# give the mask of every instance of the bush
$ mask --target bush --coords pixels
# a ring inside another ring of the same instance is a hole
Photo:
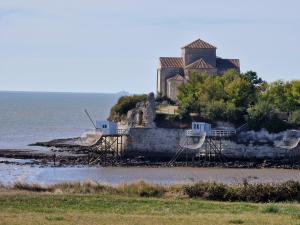
[[[131,96],[126,96],[120,97],[117,103],[111,109],[111,111],[109,119],[117,122],[122,116],[126,115],[128,111],[136,107],[137,103],[146,101],[147,97],[147,95],[135,95]]]
[[[274,115],[269,119],[265,121],[262,123],[262,127],[266,128],[270,133],[278,133],[286,130],[292,127],[291,126],[291,125],[285,121],[281,119],[276,115]]]
[[[229,223],[234,224],[242,224],[245,222],[243,220],[239,219],[233,219],[235,220],[230,220]]]
[[[263,213],[278,213],[279,212],[279,208],[275,206],[270,206],[266,208],[263,210]]]
[[[194,198],[201,198],[211,200],[231,201],[236,199],[233,189],[228,186],[224,184],[212,183],[199,183],[192,185],[188,185],[184,187],[184,191],[189,197]]]
[[[17,190],[31,191],[34,192],[48,192],[53,191],[53,188],[51,187],[44,187],[40,185],[36,184],[30,184],[20,183],[18,182],[14,184],[13,188]]]
[[[122,185],[117,188],[120,193],[125,193],[131,195],[138,195],[141,197],[160,197],[166,192],[166,188],[163,187],[163,186],[148,184],[143,181],[135,183]]]
[[[249,128],[254,130],[256,131],[261,130],[263,127],[271,133],[277,133],[285,130],[291,127],[290,126],[286,121],[285,121],[278,116],[279,112],[277,112],[272,109],[272,105],[266,102],[258,102],[257,104],[253,106],[248,109],[249,117],[248,122]]]
[[[100,184],[92,182],[88,182],[84,183],[76,182],[78,183],[67,183],[57,184],[53,186],[54,189],[63,191],[64,193],[73,194],[91,194],[110,193],[114,193],[115,191],[112,187],[105,185]]]
[[[300,109],[298,110],[297,110],[291,113],[291,115],[289,117],[289,122],[294,126],[300,126]]]
[[[18,183],[11,187],[15,190],[24,190],[34,192],[48,192],[74,194],[116,194],[132,196],[149,197],[153,197],[174,196],[174,195],[182,197],[186,195],[191,198],[197,198],[209,200],[226,201],[263,202],[261,203],[274,202],[296,201],[300,203],[300,182],[294,181],[289,181],[284,183],[266,184],[249,184],[246,182],[240,185],[231,185],[216,183],[198,183],[187,185],[175,185],[167,187],[165,186],[149,184],[142,181],[137,183],[118,185],[120,186],[109,186],[91,182],[87,183],[75,183],[71,184],[69,183],[57,184],[47,187],[43,187],[36,185],[31,185]],[[276,209],[266,209],[266,212],[276,212]]]
[[[184,186],[184,193],[193,198],[200,198],[209,200],[230,201],[236,201],[259,202],[271,202],[294,201],[300,201],[300,183],[293,181],[288,181],[288,182],[277,184],[255,184],[233,185],[228,185],[213,183],[199,183],[191,185]]]

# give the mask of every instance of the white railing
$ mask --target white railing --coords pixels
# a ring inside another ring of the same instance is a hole
[[[218,129],[215,129],[211,130],[208,134],[207,132],[207,136],[222,137],[227,137],[231,136],[236,135],[236,130],[231,129],[225,130]],[[184,131],[186,132],[186,136],[200,136],[204,133],[202,132],[198,132],[194,131],[191,129]]]
[[[236,130],[211,130],[210,135],[211,136],[223,137],[227,137],[232,136],[236,134]]]
[[[116,129],[116,132],[110,133],[104,132],[103,135],[116,135],[114,134],[121,135],[125,135],[129,134],[129,132],[130,128],[126,128],[128,129]],[[86,128],[85,133],[91,133],[93,134],[98,133],[102,133],[101,130],[102,129],[87,129]]]
[[[126,129],[117,129],[117,134],[120,135],[125,135],[129,133],[130,128]]]
[[[185,132],[187,137],[188,136],[194,136],[197,135],[196,136],[200,135],[200,133],[196,134],[195,132],[194,133],[192,129],[187,130]]]

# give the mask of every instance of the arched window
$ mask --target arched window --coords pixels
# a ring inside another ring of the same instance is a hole
[[[137,122],[139,126],[140,124],[140,127],[143,123],[143,111],[139,111],[138,116],[138,121]]]

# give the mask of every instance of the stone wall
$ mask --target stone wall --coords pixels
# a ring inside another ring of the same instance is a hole
[[[200,59],[200,58],[204,59],[204,61],[208,63],[214,67],[216,67],[216,49],[196,49],[184,48],[186,49],[182,49],[182,56],[184,61],[184,65],[186,66]]]
[[[187,81],[189,78],[189,74],[197,73],[198,74],[205,73],[209,75],[217,75],[217,69],[215,68],[211,68],[213,69],[185,69],[185,73]]]
[[[179,86],[180,86],[185,82],[182,80],[169,79],[167,82],[167,97],[174,101],[177,101],[177,97],[179,90]]]
[[[157,90],[162,96],[166,96],[167,94],[167,79],[174,76],[178,74],[183,76],[184,74],[184,72],[182,68],[161,68],[157,70],[158,81],[158,85],[157,83],[158,88]]]
[[[126,155],[140,155],[153,156],[164,157],[166,156],[171,158],[178,148],[178,144],[181,136],[185,130],[179,129],[175,129],[153,128],[132,128],[128,137],[126,143],[124,147]]]
[[[153,156],[161,158],[174,156],[174,155],[178,149],[180,138],[183,134],[184,130],[180,129],[146,128],[131,128],[130,134],[126,141],[124,148],[126,154],[135,156],[140,155],[149,156]],[[288,137],[292,136],[289,131],[274,135],[272,134],[268,134],[263,131],[262,133],[256,132],[246,132],[240,136],[245,142],[240,142],[238,137],[231,140],[223,140],[223,153],[227,156],[233,158],[265,158],[288,157],[291,150],[289,150],[275,146],[283,137]],[[300,132],[296,131],[298,138],[300,138]],[[298,146],[296,151],[300,152],[299,146]],[[248,139],[245,141],[246,135]]]
[[[223,154],[231,158],[272,158],[283,157],[287,156],[287,151],[286,149],[278,148],[274,146],[266,144],[261,145],[249,144],[248,145],[244,144],[238,144],[237,142],[233,141],[226,140],[224,141],[223,142]]]

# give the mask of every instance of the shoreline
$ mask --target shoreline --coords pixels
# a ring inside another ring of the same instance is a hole
[[[276,169],[300,169],[300,162],[296,162],[292,163],[285,159],[264,160],[258,159],[251,160],[239,159],[229,159],[225,162],[217,161],[196,161],[192,162],[180,161],[176,162],[172,165],[168,165],[168,161],[152,160],[146,159],[142,156],[138,156],[133,158],[121,158],[117,161],[114,159],[108,157],[105,162],[103,161],[97,161],[97,163],[93,163],[91,156],[87,153],[81,150],[78,151],[67,148],[65,149],[50,149],[47,151],[41,151],[30,149],[0,149],[0,163],[21,165],[21,163],[15,162],[12,159],[21,160],[32,160],[26,163],[27,165],[49,167],[53,166],[60,167],[78,166],[79,167],[91,167],[95,166],[106,167],[122,167],[126,168],[129,167],[162,168],[175,168],[179,167],[202,168],[217,168],[224,169],[228,168],[237,169],[265,169],[269,168]]]

